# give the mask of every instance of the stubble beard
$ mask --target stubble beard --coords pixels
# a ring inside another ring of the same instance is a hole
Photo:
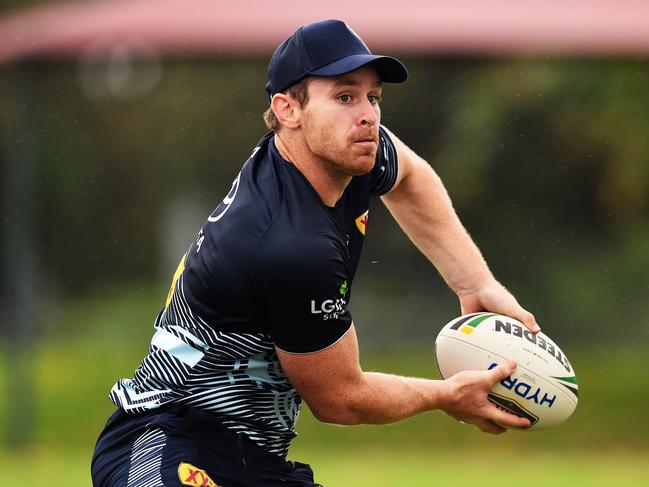
[[[346,150],[335,150],[323,151],[321,158],[332,171],[348,177],[359,176],[365,175],[371,171],[374,165],[376,157],[376,150],[365,152],[367,153],[355,154],[351,148]]]
[[[374,166],[377,150],[377,145],[371,150],[358,151],[351,140],[343,144],[337,143],[335,139],[330,134],[323,130],[318,135],[318,144],[312,145],[312,151],[331,171],[340,175],[349,177],[365,175],[371,171]]]

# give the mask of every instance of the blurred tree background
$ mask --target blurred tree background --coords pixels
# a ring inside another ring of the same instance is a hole
[[[498,451],[509,452],[552,446],[568,451],[615,450],[621,457],[646,459],[649,449],[646,405],[649,398],[649,383],[632,372],[647,368],[649,264],[649,65],[645,59],[613,58],[436,56],[404,58],[411,77],[404,85],[384,86],[383,122],[429,162],[444,180],[460,217],[484,253],[495,275],[535,314],[544,331],[561,344],[574,363],[583,391],[576,415],[565,426],[539,436],[511,435],[497,443]],[[147,60],[117,69],[91,63],[32,61],[0,68],[0,188],[6,188],[9,175],[8,158],[14,144],[28,143],[36,164],[32,180],[38,278],[33,290],[38,296],[39,328],[29,349],[20,352],[35,380],[33,391],[7,390],[8,350],[0,351],[0,417],[7,418],[8,404],[24,391],[27,399],[17,407],[34,407],[34,422],[17,427],[30,431],[22,449],[45,465],[63,441],[79,478],[85,478],[93,442],[113,407],[106,396],[115,379],[130,376],[148,347],[154,317],[164,301],[173,270],[202,223],[227,192],[240,167],[266,129],[260,116],[267,106],[265,89],[267,58]],[[352,307],[366,367],[429,377],[436,376],[432,348],[437,331],[460,312],[457,300],[377,200],[371,209],[365,251],[357,276]],[[457,447],[493,448],[492,440],[449,421],[426,416],[382,429],[367,427],[338,429],[319,425],[305,412],[296,446],[298,453],[322,445],[319,455],[304,460],[342,468],[326,456],[345,443],[347,451],[377,448],[379,442],[427,452],[439,447],[439,438],[453,438]],[[3,281],[0,317],[6,334],[13,276]],[[2,234],[8,226],[13,200],[2,198]],[[0,467],[12,463],[12,449],[0,448]],[[12,426],[2,421],[0,435]]]
[[[561,340],[571,339],[625,342],[632,333],[635,341],[649,338],[643,318],[647,313],[649,171],[647,63],[637,60],[503,59],[407,59],[411,74],[408,84],[384,87],[383,121],[432,164],[445,182],[461,218],[482,249],[495,274],[531,309],[550,334]],[[145,95],[116,96],[95,86],[83,86],[83,66],[42,63],[24,65],[3,76],[2,130],[10,133],[13,89],[32,79],[30,123],[36,139],[38,240],[44,298],[85,297],[110,283],[118,286],[125,280],[157,283],[165,280],[204,219],[226,193],[239,168],[265,130],[260,114],[266,108],[264,85],[266,60],[225,60],[163,63],[159,82]],[[424,258],[410,245],[377,200],[373,209],[366,251],[353,306],[360,307],[359,325],[367,342],[430,338],[433,332],[457,312],[454,300]]]

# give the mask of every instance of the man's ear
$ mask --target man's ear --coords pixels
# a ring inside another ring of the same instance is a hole
[[[299,127],[300,123],[299,117],[300,113],[299,107],[296,100],[289,96],[283,93],[276,93],[271,100],[271,108],[274,112],[275,116],[282,126],[292,129]]]

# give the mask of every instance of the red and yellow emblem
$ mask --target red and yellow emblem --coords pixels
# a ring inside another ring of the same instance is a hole
[[[355,222],[358,229],[361,233],[363,235],[365,235],[366,231],[366,227],[368,220],[369,209],[368,211],[367,209],[364,213],[355,219]]]
[[[178,475],[181,482],[184,485],[196,487],[221,487],[209,477],[205,471],[185,462],[181,462],[178,467]]]

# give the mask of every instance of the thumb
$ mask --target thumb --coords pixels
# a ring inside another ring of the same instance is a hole
[[[490,371],[492,379],[494,384],[503,380],[508,377],[514,372],[517,367],[516,362],[512,361],[507,361],[495,367]]]

